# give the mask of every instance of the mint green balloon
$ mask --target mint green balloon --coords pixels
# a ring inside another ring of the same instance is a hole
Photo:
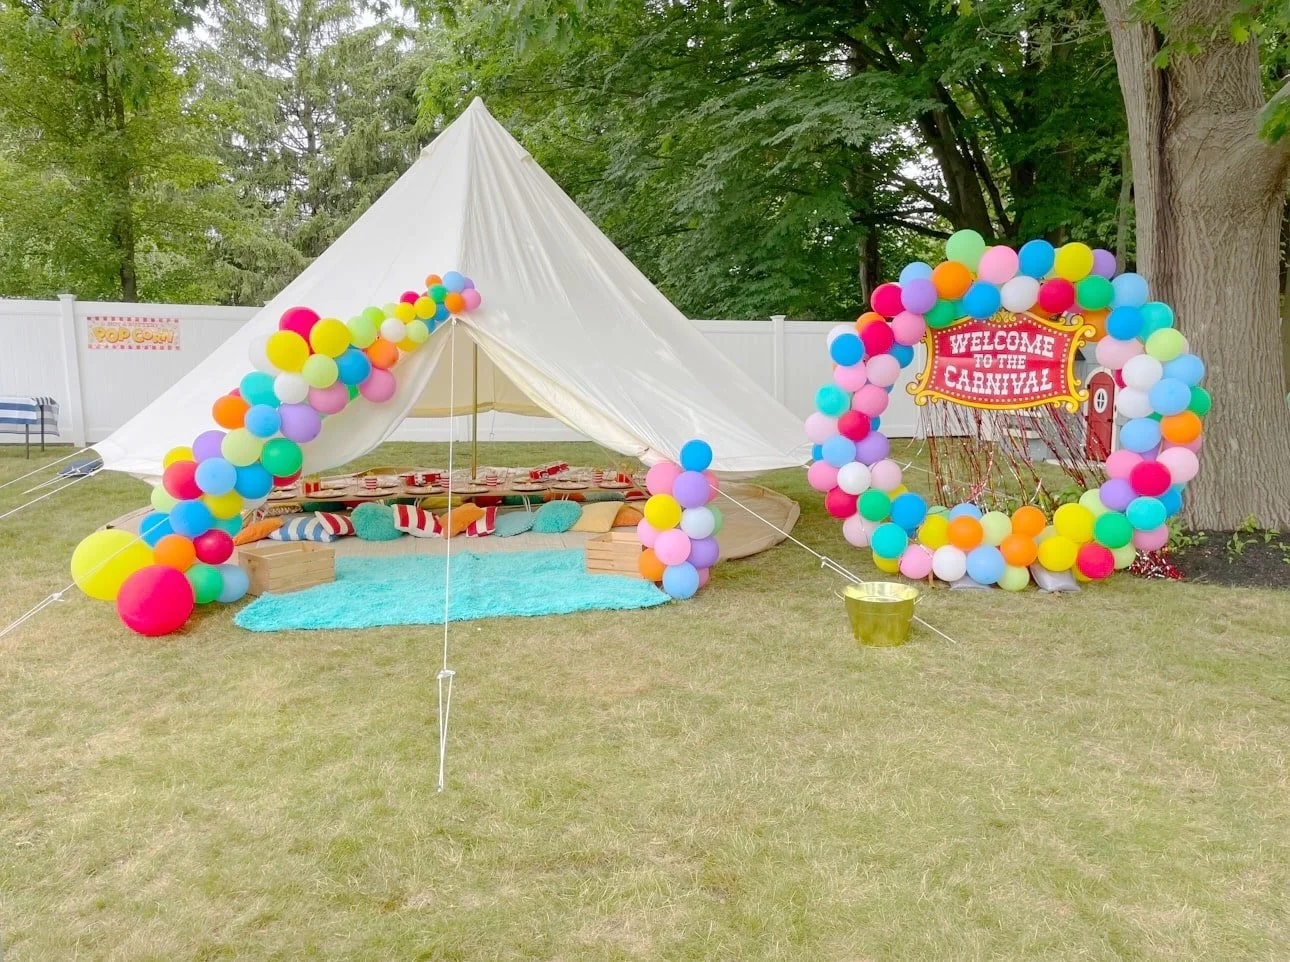
[[[1145,349],[1147,354],[1163,363],[1173,360],[1185,353],[1187,347],[1185,339],[1180,332],[1172,328],[1164,328],[1154,331],[1145,341]]]
[[[998,511],[993,511],[985,513],[980,520],[984,534],[984,544],[996,548],[1011,532],[1011,520],[1008,515]]]
[[[163,514],[167,513],[178,503],[176,499],[166,492],[163,486],[158,485],[152,489],[150,497],[150,502],[155,509]]]
[[[997,582],[998,587],[1006,591],[1017,592],[1025,589],[1030,584],[1030,577],[1028,569],[1009,565],[1005,567],[1004,572]]]
[[[1107,513],[1109,509],[1104,505],[1100,497],[1099,490],[1095,488],[1086,491],[1079,497],[1079,504],[1086,508],[1096,518]]]
[[[925,322],[931,329],[941,329],[948,326],[962,315],[962,309],[957,301],[941,299],[925,316]]]
[[[313,354],[306,361],[302,370],[301,375],[312,388],[325,389],[335,383],[338,378],[338,367],[336,361],[331,357],[324,354]]]
[[[964,229],[956,232],[947,240],[945,248],[947,259],[961,263],[973,271],[977,270],[981,259],[986,250],[986,242],[980,233],[971,229]]]
[[[227,433],[221,443],[221,454],[225,460],[236,467],[246,467],[254,463],[259,457],[265,441],[244,428],[239,428]]]
[[[1201,418],[1208,414],[1212,406],[1212,399],[1209,393],[1204,389],[1198,386],[1191,387],[1191,400],[1187,409]]]
[[[360,315],[349,319],[346,326],[349,330],[352,343],[356,348],[363,349],[375,342],[378,334],[378,325],[383,318],[373,319],[369,312],[380,313],[376,308],[368,308]]]

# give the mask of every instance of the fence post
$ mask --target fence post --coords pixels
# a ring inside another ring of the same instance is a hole
[[[774,398],[782,404],[785,402],[786,385],[785,356],[785,325],[786,315],[771,315],[771,326],[772,346],[771,352],[772,362],[772,393]]]
[[[59,322],[62,346],[64,383],[66,395],[65,409],[68,414],[72,443],[78,447],[86,447],[87,439],[76,326],[76,299],[74,294],[59,294],[60,309]]]

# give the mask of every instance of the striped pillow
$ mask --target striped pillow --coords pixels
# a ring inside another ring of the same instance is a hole
[[[440,521],[433,514],[414,505],[402,504],[393,505],[394,525],[395,529],[418,538],[427,538],[438,537],[442,535],[442,527]]]
[[[267,535],[270,540],[290,542],[308,541],[312,542],[329,543],[337,539],[317,517],[309,515],[302,515],[285,519],[281,527]]]
[[[340,537],[351,536],[355,535],[355,528],[349,515],[341,513],[318,511],[314,515],[333,536]]]
[[[480,537],[492,535],[496,528],[496,521],[498,508],[494,505],[484,509],[484,516],[472,522],[466,527],[465,534],[469,537]]]

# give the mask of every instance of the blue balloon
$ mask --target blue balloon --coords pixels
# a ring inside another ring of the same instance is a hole
[[[1172,327],[1174,322],[1174,312],[1167,304],[1160,302],[1149,302],[1140,308],[1143,321],[1141,336],[1144,340],[1157,330]]]
[[[965,502],[957,505],[950,509],[947,516],[951,520],[964,516],[973,518],[979,520],[983,514],[980,508],[974,504]]]
[[[1160,499],[1153,497],[1137,497],[1130,502],[1125,511],[1126,516],[1130,523],[1136,530],[1143,531],[1154,530],[1164,524],[1166,519],[1166,508]]]
[[[236,537],[238,533],[242,530],[243,525],[242,516],[239,514],[230,518],[224,519],[215,519],[212,527],[217,528],[226,532],[232,537]]]
[[[1046,241],[1037,239],[1029,241],[1021,247],[1018,253],[1019,265],[1018,269],[1019,273],[1037,279],[1043,279],[1052,269],[1055,262],[1055,250],[1052,244]]]
[[[891,522],[887,522],[876,528],[870,536],[870,546],[874,554],[886,560],[895,560],[905,551],[909,540],[907,532],[900,526]]]
[[[856,334],[844,333],[834,339],[829,348],[830,356],[834,362],[840,365],[849,367],[860,361],[864,355],[864,344]]]
[[[982,281],[975,281],[962,299],[963,310],[971,317],[979,319],[989,318],[999,310],[1001,303],[1001,297],[999,289],[995,285]]]
[[[699,590],[699,577],[698,570],[687,561],[680,564],[665,567],[662,583],[663,590],[675,600],[684,600],[692,597]]]
[[[824,442],[822,446],[823,460],[835,468],[841,468],[856,460],[856,442],[840,434],[831,437]]]
[[[881,416],[875,416],[870,419],[870,426],[871,432],[877,432],[881,425]]]
[[[1127,341],[1138,337],[1143,328],[1143,321],[1140,309],[1132,306],[1121,306],[1113,309],[1107,317],[1106,324],[1107,333],[1116,340]]]
[[[241,600],[246,594],[249,589],[249,575],[237,564],[221,564],[216,567],[222,578],[222,587],[217,599],[220,603],[231,603]]]
[[[823,449],[821,444],[814,444],[812,447],[812,460],[815,461],[823,460]]]
[[[154,511],[143,518],[140,527],[140,537],[148,546],[153,547],[164,537],[175,532],[170,524],[168,515]]]
[[[967,553],[967,573],[970,578],[980,584],[987,585],[996,584],[1004,574],[1006,563],[1001,551],[997,547],[989,546],[981,546]]]
[[[190,538],[194,538],[210,530],[215,519],[207,505],[197,500],[178,501],[169,513],[170,523],[175,533]]]
[[[1151,387],[1148,393],[1148,399],[1154,411],[1164,416],[1168,416],[1180,413],[1188,408],[1191,398],[1191,387],[1179,379],[1164,377]]]
[[[890,512],[892,522],[908,532],[915,529],[925,520],[927,513],[927,506],[925,500],[919,495],[912,492],[906,492],[893,499]]]
[[[817,409],[828,417],[838,417],[850,409],[850,396],[837,385],[824,385],[817,392],[815,401]]]
[[[338,372],[338,380],[347,385],[359,385],[371,374],[371,363],[367,356],[359,349],[350,346],[336,361]]]
[[[465,289],[465,278],[461,273],[454,271],[448,271],[442,277],[443,286],[449,291],[454,292],[459,292]]]
[[[915,261],[910,263],[903,268],[899,276],[899,284],[904,285],[913,280],[924,279],[932,279],[933,268],[927,263]]]
[[[281,416],[276,406],[271,406],[267,404],[256,404],[247,410],[244,421],[244,426],[249,433],[260,438],[270,438],[279,431],[281,424]]]
[[[270,472],[257,462],[250,465],[236,468],[236,476],[235,489],[245,500],[256,500],[267,496],[273,490],[274,480]]]
[[[1135,418],[1124,424],[1120,431],[1120,442],[1121,446],[1131,451],[1139,453],[1147,452],[1154,448],[1160,443],[1161,435],[1159,423],[1150,418]]]
[[[445,306],[441,305],[440,304],[432,318],[435,322],[440,323],[447,321],[451,315],[451,314]]]
[[[1181,511],[1183,504],[1183,485],[1174,485],[1158,498],[1164,507],[1168,518],[1176,515]]]
[[[195,481],[204,493],[212,495],[222,495],[234,490],[237,477],[236,468],[223,458],[210,458],[198,464],[195,474]]]
[[[1188,352],[1163,365],[1163,377],[1176,379],[1189,386],[1197,386],[1203,380],[1205,373],[1205,366],[1203,361],[1195,355]]]
[[[1126,306],[1135,307],[1141,307],[1148,301],[1149,291],[1147,280],[1137,273],[1130,272],[1119,275],[1112,280],[1113,292],[1112,307]]]
[[[711,465],[713,457],[713,451],[709,444],[699,439],[692,439],[684,444],[680,450],[679,459],[681,465],[686,471],[701,472],[706,471]]]
[[[914,360],[914,351],[913,346],[898,344],[892,347],[889,352],[899,363],[902,368],[906,367]]]
[[[268,374],[257,370],[244,376],[241,381],[239,387],[241,396],[250,405],[267,405],[275,408],[281,403],[274,390],[274,378]]]

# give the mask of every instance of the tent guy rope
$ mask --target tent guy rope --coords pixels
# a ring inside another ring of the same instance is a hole
[[[448,443],[447,487],[447,517],[445,534],[445,562],[442,666],[437,675],[439,748],[437,791],[443,793],[445,786],[446,754],[452,691],[455,672],[449,668],[449,635],[451,588],[453,485],[455,431],[450,431]],[[452,406],[455,402],[455,342],[457,322],[453,317],[450,328],[448,349],[449,353],[450,421],[454,411]]]

